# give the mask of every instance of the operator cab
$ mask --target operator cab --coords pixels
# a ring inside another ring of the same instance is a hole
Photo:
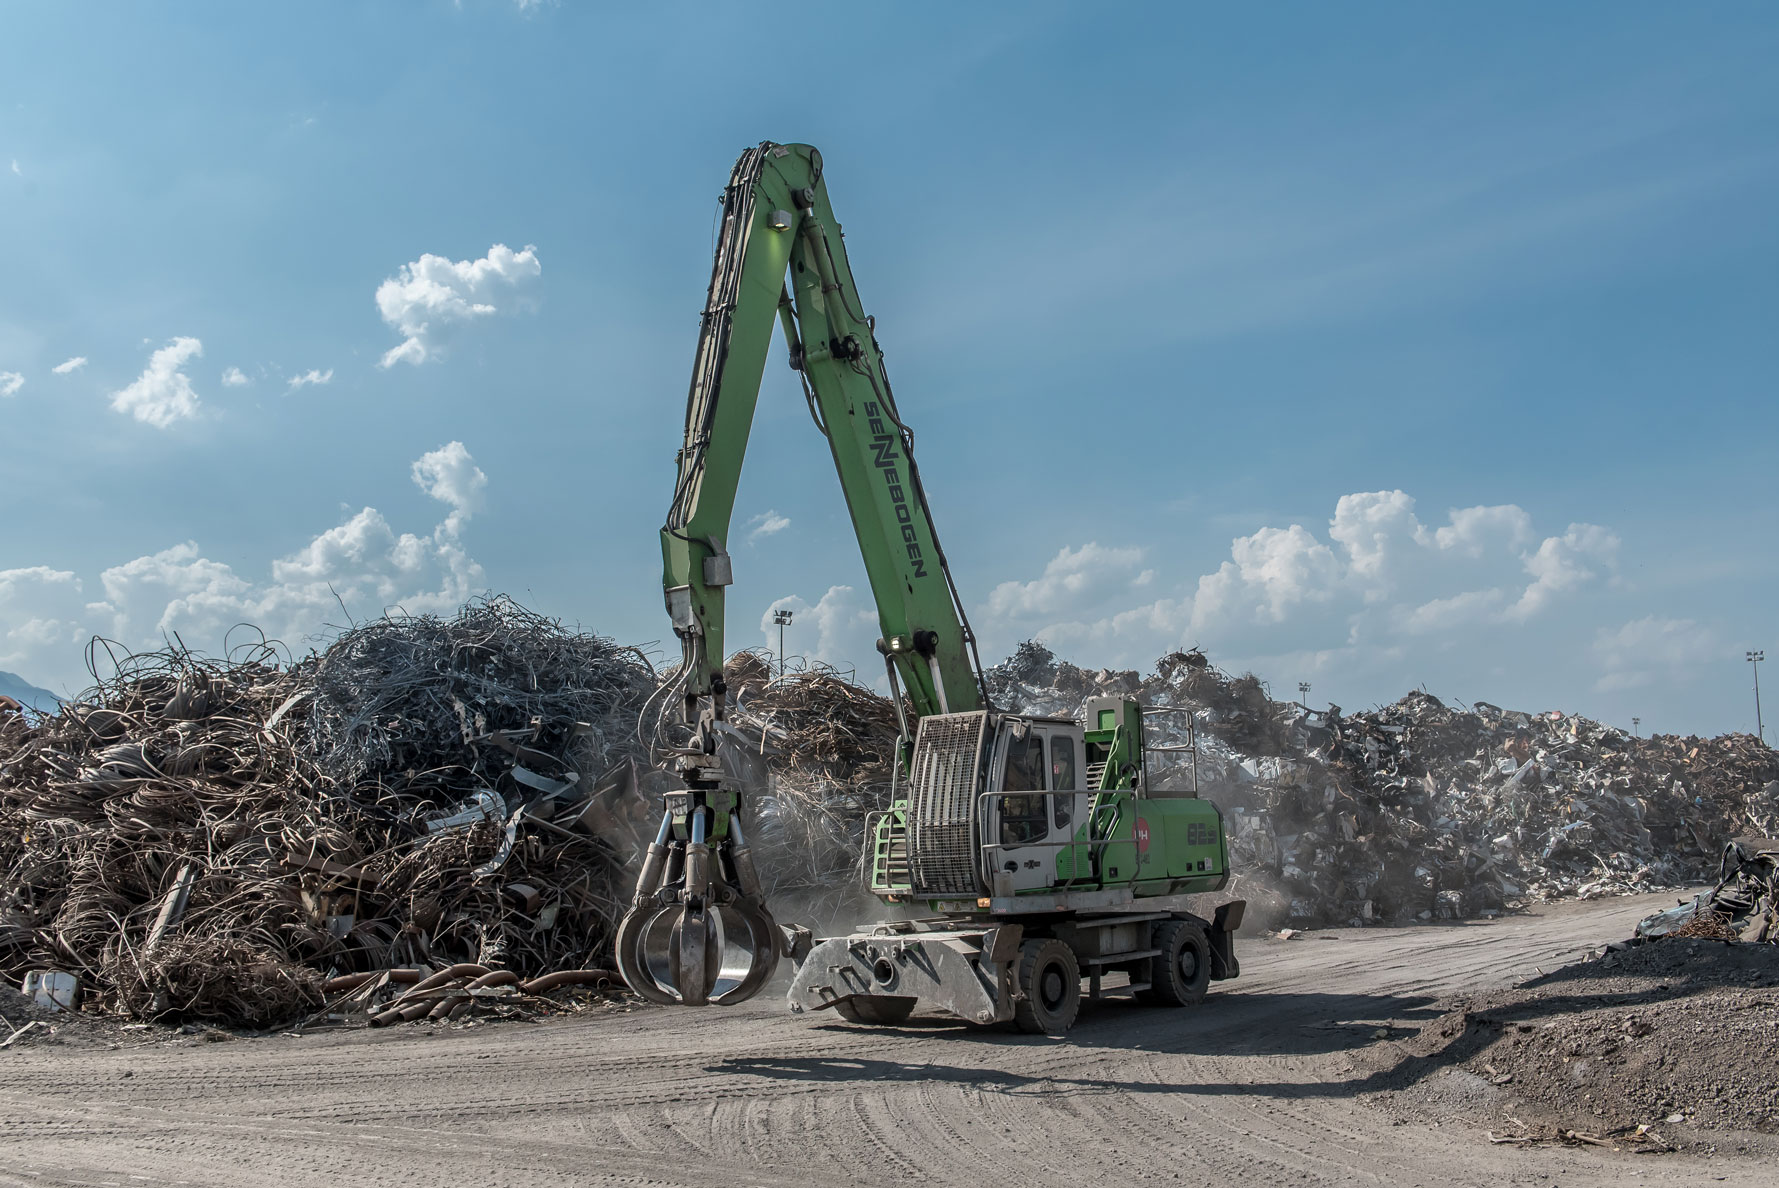
[[[985,883],[996,897],[1039,889],[1058,888],[1091,878],[1090,847],[1081,840],[1087,836],[1089,797],[1083,776],[1083,730],[1077,723],[1064,719],[1002,717],[990,757],[986,793],[981,800],[982,873]]]

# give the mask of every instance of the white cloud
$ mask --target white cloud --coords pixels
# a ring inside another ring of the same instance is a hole
[[[1194,604],[1194,620],[1236,614],[1276,624],[1299,604],[1329,602],[1343,578],[1342,567],[1331,548],[1298,523],[1284,529],[1267,527],[1232,542],[1232,561],[1223,563],[1217,572],[1199,579]]]
[[[1414,512],[1414,500],[1403,491],[1393,490],[1343,495],[1338,501],[1328,535],[1346,548],[1352,575],[1368,582],[1368,595],[1374,598],[1384,595],[1393,552],[1416,542],[1422,531]]]
[[[77,356],[69,359],[51,369],[54,374],[61,375],[70,374],[86,365],[89,360],[83,356]]]
[[[426,253],[415,262],[403,265],[398,276],[384,281],[374,295],[382,319],[405,337],[403,343],[385,353],[379,365],[387,369],[399,361],[417,365],[438,356],[451,327],[498,313],[497,298],[542,274],[535,247],[529,245],[516,253],[503,244],[494,244],[483,259],[456,261]]]
[[[475,463],[471,454],[460,441],[452,441],[441,447],[425,454],[411,465],[411,476],[416,485],[433,498],[449,505],[453,509],[445,524],[453,532],[480,507],[481,493],[487,485],[486,475]]]
[[[1449,513],[1450,525],[1435,530],[1434,539],[1438,549],[1456,551],[1471,557],[1481,557],[1493,543],[1502,542],[1508,548],[1517,550],[1531,541],[1532,533],[1530,517],[1522,508],[1510,504],[1456,509]]]
[[[1371,661],[1469,642],[1479,634],[1522,631],[1583,590],[1611,577],[1619,541],[1607,528],[1574,523],[1561,534],[1538,540],[1526,511],[1511,504],[1452,509],[1442,525],[1423,523],[1405,491],[1357,492],[1338,499],[1325,538],[1303,524],[1263,528],[1232,540],[1228,560],[1194,580],[1165,582],[1143,566],[1143,550],[1090,544],[1060,552],[1036,580],[1003,582],[992,591],[980,621],[986,654],[1002,654],[1021,638],[1036,637],[1060,649],[1080,648],[1097,663],[1144,664],[1168,648],[1201,643],[1219,656],[1294,656],[1297,663],[1334,664],[1338,654],[1350,665],[1357,649]]]
[[[780,532],[791,526],[791,520],[771,509],[752,517],[747,522],[750,528],[746,538],[751,542]]]
[[[1411,608],[1404,608],[1399,616],[1400,627],[1406,634],[1419,635],[1442,633],[1465,624],[1487,621],[1496,615],[1505,595],[1498,588],[1460,593],[1452,596],[1432,599]]]
[[[0,668],[30,670],[35,659],[52,646],[60,642],[72,649],[79,635],[82,584],[73,572],[57,570],[44,566],[0,570],[0,645]],[[31,670],[23,672],[27,680],[33,679]]]
[[[11,160],[11,172],[15,175],[22,176],[22,172],[19,163],[16,158]]]
[[[6,371],[0,371],[0,397],[12,397],[21,389],[25,382],[24,378],[21,373]]]
[[[224,370],[221,377],[221,383],[225,386],[235,387],[240,386],[245,386],[251,383],[250,379],[239,367],[231,366]],[[328,375],[331,377],[331,370]]]
[[[792,624],[786,628],[785,649],[787,655],[842,667],[855,667],[860,680],[869,685],[881,674],[881,659],[874,646],[879,634],[879,621],[874,607],[861,598],[851,586],[832,586],[813,606],[797,595],[774,600],[761,615],[760,628],[766,649],[778,652],[778,629],[772,618],[776,610],[792,611]]]
[[[164,429],[178,420],[195,416],[199,407],[199,400],[187,376],[179,370],[189,359],[203,355],[200,339],[192,337],[176,337],[166,346],[154,352],[146,369],[133,383],[112,395],[112,406],[116,411],[128,413],[140,421]]]
[[[458,533],[470,515],[463,491],[478,492],[485,481],[464,450],[459,461],[449,446],[416,462],[449,454],[450,466],[427,490],[452,510],[430,533],[398,532],[377,509],[366,507],[289,555],[272,560],[266,580],[254,580],[228,563],[208,557],[196,542],[186,541],[103,570],[99,578],[103,599],[87,603],[76,575],[42,566],[0,572],[0,663],[36,682],[79,686],[82,642],[96,632],[133,648],[154,647],[175,631],[192,647],[218,651],[231,627],[248,622],[295,647],[342,618],[341,603],[358,618],[398,605],[412,612],[449,612],[485,586],[485,573],[463,547]]]
[[[1064,547],[1047,564],[1041,576],[1029,582],[1009,581],[997,585],[988,599],[988,613],[1001,617],[1048,616],[1077,611],[1112,590],[1147,584],[1142,574],[1130,574],[1144,556],[1140,548],[1109,548],[1090,541],[1076,550]]]
[[[288,391],[293,392],[302,387],[312,385],[324,385],[330,383],[334,374],[331,368],[324,372],[316,369],[311,369],[307,372],[293,377],[288,381]],[[229,381],[225,374],[225,383]],[[245,382],[244,376],[241,382]]]
[[[1544,609],[1555,596],[1591,581],[1600,571],[1614,569],[1619,541],[1616,535],[1597,525],[1571,524],[1562,536],[1546,538],[1535,552],[1523,556],[1524,570],[1535,578],[1507,614],[1510,619],[1526,619]]]
[[[1595,635],[1594,652],[1604,672],[1593,687],[1600,692],[1613,692],[1649,686],[1661,680],[1673,683],[1685,682],[1703,666],[1723,660],[1727,652],[1713,631],[1690,619],[1674,619],[1652,615],[1625,623],[1616,629],[1600,628]]]

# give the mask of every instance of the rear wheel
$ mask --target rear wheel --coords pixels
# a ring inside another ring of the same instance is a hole
[[[1022,944],[1018,984],[1022,996],[1015,1008],[1015,1022],[1020,1029],[1028,1033],[1058,1036],[1065,1034],[1075,1021],[1078,1013],[1081,995],[1079,966],[1071,949],[1061,941],[1053,939],[1033,939]]]
[[[1153,933],[1154,947],[1162,951],[1148,961],[1150,988],[1137,994],[1138,1000],[1155,1005],[1182,1006],[1197,1004],[1206,997],[1211,971],[1211,959],[1208,939],[1200,926],[1190,921],[1174,919],[1157,923]]]
[[[840,1000],[834,1007],[836,1013],[849,1022],[857,1024],[876,1025],[897,1025],[908,1019],[917,1003],[917,999],[913,997],[860,995]]]

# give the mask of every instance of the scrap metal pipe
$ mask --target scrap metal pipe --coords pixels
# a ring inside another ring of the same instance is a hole
[[[615,985],[621,983],[620,975],[614,971],[599,969],[581,969],[556,971],[522,983],[520,989],[527,994],[542,994],[563,986],[576,985],[598,986],[602,984]]]
[[[324,993],[331,994],[355,990],[380,977],[384,977],[390,984],[410,984],[419,982],[427,971],[409,968],[388,969],[344,974],[328,980],[323,985]]]
[[[472,978],[484,976],[490,972],[487,967],[472,963],[460,963],[439,971],[421,980],[403,994],[400,998],[407,998],[419,993],[442,986],[461,978]]]

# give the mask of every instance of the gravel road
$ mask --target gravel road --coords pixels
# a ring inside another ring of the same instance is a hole
[[[1115,1003],[1091,1009],[1064,1041],[973,1030],[933,1020],[874,1030],[794,1019],[774,997],[729,1010],[641,1010],[428,1033],[422,1028],[102,1049],[48,1046],[0,1053],[0,1185],[433,1185],[1018,1184],[1412,1185],[1772,1183],[1771,1164],[1741,1157],[1637,1156],[1601,1150],[1491,1146],[1479,1122],[1395,1110],[1375,1071],[1379,1027],[1401,1037],[1430,1018],[1440,995],[1499,986],[1575,957],[1591,943],[1622,937],[1638,917],[1673,900],[1667,895],[1543,907],[1529,916],[1440,927],[1335,931],[1244,942],[1242,979],[1215,987],[1204,1006],[1177,1012]]]

